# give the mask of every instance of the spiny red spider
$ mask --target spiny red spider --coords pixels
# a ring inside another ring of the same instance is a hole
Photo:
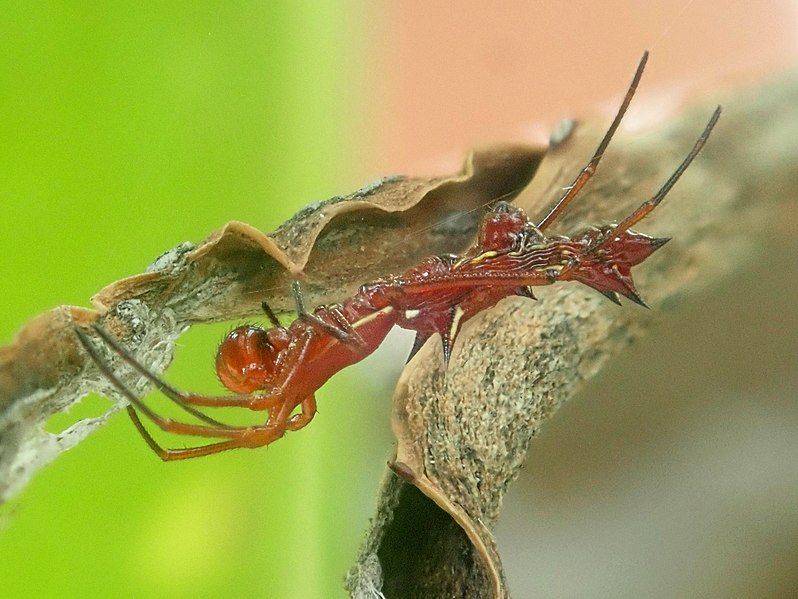
[[[93,326],[95,333],[128,364],[152,382],[164,394],[205,424],[182,423],[158,415],[131,392],[102,359],[85,332],[76,328],[79,339],[99,368],[129,400],[128,412],[145,441],[163,460],[176,460],[202,456],[234,448],[263,446],[310,423],[316,411],[315,393],[333,374],[373,353],[394,325],[417,331],[411,357],[433,333],[441,335],[444,362],[448,364],[454,343],[464,322],[508,296],[518,295],[535,299],[531,288],[563,281],[579,281],[619,304],[619,295],[645,306],[633,283],[631,270],[669,240],[651,237],[630,230],[662,201],[705,143],[721,113],[718,107],[688,155],[658,192],[620,223],[593,227],[569,237],[549,236],[545,233],[593,175],[634,94],[648,57],[645,53],[618,112],[592,158],[553,207],[538,223],[532,222],[522,210],[500,201],[483,218],[476,243],[463,256],[433,256],[403,273],[363,285],[355,295],[338,304],[317,307],[312,313],[305,309],[298,282],[292,285],[298,318],[287,327],[281,325],[267,303],[263,307],[273,326],[267,330],[254,326],[239,327],[229,333],[218,349],[215,368],[220,380],[235,395],[216,397],[180,392],[149,371],[100,326]],[[225,425],[201,412],[197,407],[237,407],[269,411],[265,424],[242,427]],[[143,426],[138,410],[165,432],[215,438],[222,441],[185,449],[163,449]]]

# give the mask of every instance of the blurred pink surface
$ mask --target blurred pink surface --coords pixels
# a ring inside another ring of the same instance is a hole
[[[374,152],[366,157],[369,173],[417,173],[446,169],[458,164],[467,148],[488,141],[534,139],[534,122],[551,125],[561,118],[588,114],[624,92],[643,49],[652,53],[637,103],[662,89],[671,93],[674,84],[688,94],[693,90],[709,90],[729,82],[755,78],[794,64],[798,42],[795,37],[798,9],[793,1],[742,2],[674,1],[632,2],[615,0],[604,2],[557,2],[466,2],[450,3],[417,1],[385,4],[383,14],[375,15],[370,53],[373,71],[369,81]]]

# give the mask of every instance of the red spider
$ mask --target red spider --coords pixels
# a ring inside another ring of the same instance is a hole
[[[433,333],[441,335],[444,361],[448,364],[453,345],[463,323],[507,296],[518,295],[533,298],[532,287],[572,280],[587,284],[618,304],[620,295],[645,306],[634,286],[630,271],[666,242],[668,238],[653,238],[630,230],[660,203],[704,145],[721,112],[718,106],[691,151],[658,192],[620,223],[593,227],[571,237],[547,236],[545,232],[593,175],[635,92],[647,59],[645,53],[619,110],[592,158],[545,217],[535,225],[521,209],[499,201],[483,219],[476,244],[462,256],[432,256],[404,273],[363,285],[355,295],[339,304],[318,307],[311,313],[305,310],[298,282],[292,285],[298,318],[288,327],[282,326],[266,302],[262,305],[273,327],[241,326],[229,333],[218,349],[215,368],[221,381],[235,395],[216,397],[181,392],[150,372],[101,327],[94,325],[94,332],[127,363],[154,384],[164,394],[205,424],[189,424],[162,417],[137,398],[102,360],[85,332],[76,328],[79,339],[99,368],[129,400],[128,412],[145,441],[163,460],[176,460],[202,456],[234,448],[263,446],[310,423],[317,409],[314,394],[333,374],[373,353],[394,325],[417,331],[411,357]],[[225,425],[200,411],[195,407],[243,407],[270,413],[265,424],[242,427]],[[225,440],[191,448],[163,449],[142,425],[137,409],[165,432]]]

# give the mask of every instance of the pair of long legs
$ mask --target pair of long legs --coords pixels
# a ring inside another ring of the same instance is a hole
[[[330,306],[324,309],[326,313],[334,323],[329,323],[317,315],[306,310],[299,280],[294,280],[291,286],[292,294],[295,304],[295,310],[298,318],[310,324],[317,329],[338,339],[344,343],[357,345],[365,348],[365,342],[360,335],[354,328],[337,305]],[[277,327],[281,325],[274,312],[265,300],[262,304],[262,309],[273,326]]]
[[[301,403],[302,413],[292,416],[283,426],[278,424],[249,427],[227,427],[223,430],[204,427],[213,433],[197,432],[198,427],[161,419],[155,423],[164,431],[197,436],[230,437],[227,441],[212,443],[189,448],[171,449],[161,447],[146,429],[134,407],[127,406],[127,411],[134,425],[150,448],[164,461],[172,461],[200,457],[242,447],[259,447],[267,445],[281,437],[288,431],[295,431],[301,429],[311,421],[316,411],[315,397],[311,396]]]
[[[628,108],[642,76],[648,57],[648,50],[641,58],[631,83],[616,115],[588,164],[581,171],[548,213],[537,226],[537,230],[543,231],[555,221],[595,173],[597,167]],[[704,146],[721,113],[721,107],[717,106],[705,128],[686,157],[655,195],[644,203],[634,212],[613,228],[604,241],[592,249],[597,251],[602,244],[616,237],[629,229],[655,209],[668,193]]]
[[[286,431],[298,430],[309,424],[316,412],[316,402],[313,394],[299,402],[289,400],[279,393],[267,396],[239,395],[214,397],[185,393],[176,389],[148,370],[100,326],[94,325],[94,330],[99,337],[130,366],[146,378],[169,399],[205,424],[188,424],[163,417],[147,406],[122,382],[100,356],[86,333],[78,328],[74,329],[82,345],[101,371],[130,402],[127,410],[136,428],[153,451],[165,461],[179,460],[202,456],[240,447],[259,447],[270,443],[284,435]],[[245,407],[255,410],[269,410],[269,418],[265,424],[245,427],[227,425],[208,416],[193,406],[228,407]],[[170,449],[161,447],[143,425],[138,412],[143,414],[162,430],[175,434],[227,439],[223,441],[190,448]],[[294,364],[286,364],[292,371],[302,361],[307,345],[306,341],[293,358]],[[301,405],[301,412],[292,416],[292,412],[297,405]]]
[[[130,402],[127,411],[134,425],[150,448],[165,461],[178,460],[204,456],[239,447],[258,447],[266,445],[281,437],[287,432],[301,429],[312,420],[316,412],[316,402],[314,394],[299,401],[290,397],[291,383],[297,370],[303,361],[313,334],[309,332],[299,340],[283,367],[286,374],[278,387],[266,395],[207,396],[182,392],[170,385],[145,367],[100,326],[94,325],[94,332],[130,366],[146,378],[162,393],[182,409],[205,424],[201,425],[182,423],[159,415],[140,400],[115,374],[99,355],[86,333],[76,327],[76,333],[82,345],[101,371]],[[331,324],[306,310],[298,280],[291,286],[298,317],[309,323],[316,329],[332,335],[346,343],[364,345],[363,340],[336,306],[326,310],[335,324]],[[243,407],[253,410],[268,410],[269,418],[265,424],[245,427],[231,426],[208,416],[194,406],[215,407]],[[145,427],[138,413],[143,414],[162,430],[175,434],[228,439],[224,441],[189,448],[169,449],[159,445]],[[273,326],[281,326],[273,310],[265,301],[262,307]],[[299,414],[291,414],[298,404],[301,410]]]

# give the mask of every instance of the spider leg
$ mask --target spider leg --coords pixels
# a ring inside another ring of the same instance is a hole
[[[299,430],[311,422],[317,411],[315,396],[311,395],[301,403],[301,413],[295,415],[290,418],[286,426],[287,430],[294,431]]]
[[[265,301],[261,302],[261,307],[264,312],[272,325],[272,326],[276,327],[280,327],[281,325],[275,313],[269,304]]]
[[[238,440],[230,440],[221,442],[208,444],[189,448],[171,449],[161,449],[156,452],[163,461],[175,461],[206,456],[228,450],[240,448],[245,446]]]
[[[332,306],[327,310],[331,317],[335,319],[340,327],[346,334],[350,336],[351,340],[364,349],[367,346],[364,340],[358,332],[346,318],[340,308],[336,306]]]
[[[262,407],[257,409],[268,409],[269,405],[264,405],[264,398],[247,395],[219,396],[206,396],[181,392],[145,367],[112,336],[104,329],[98,325],[94,324],[93,329],[106,344],[129,365],[152,383],[158,390],[188,413],[205,422],[212,425],[222,424],[189,405],[190,404],[211,407],[251,407],[257,401]],[[82,330],[75,329],[83,346],[99,366],[104,361],[89,347],[88,338]]]
[[[190,414],[212,426],[227,426],[222,423],[183,403],[180,398],[180,394],[166,383],[139,364],[131,354],[120,345],[103,329],[96,324],[92,327],[104,341],[123,359],[152,382],[170,399]],[[84,331],[76,327],[75,332],[82,346],[92,359],[101,372],[118,387],[120,391],[124,390],[134,397],[136,396],[128,391],[97,352]]]
[[[129,402],[128,412],[136,428],[150,448],[165,461],[193,458],[241,447],[258,447],[266,445],[283,436],[287,430],[297,430],[308,424],[315,414],[315,398],[311,396],[302,401],[302,412],[291,419],[291,412],[301,401],[285,398],[283,391],[291,387],[312,341],[317,334],[311,330],[306,331],[284,365],[285,374],[274,396],[237,396],[217,398],[182,394],[157,377],[140,364],[105,331],[99,327],[94,327],[99,336],[128,363],[161,389],[173,394],[172,399],[189,412],[199,414],[208,425],[189,424],[161,416],[144,403],[118,378],[109,365],[105,363],[84,331],[76,328],[76,333],[81,343],[98,368]],[[183,406],[178,400],[194,401],[195,403],[215,402],[209,405],[220,405],[226,401],[233,406],[244,405],[252,409],[269,410],[269,417],[266,424],[246,427],[230,426],[210,418],[189,406]],[[191,448],[175,449],[165,449],[158,444],[144,426],[138,411],[164,431],[182,435],[223,438],[228,440]]]
[[[282,406],[276,418],[270,416],[269,422],[265,425],[238,427],[224,425],[218,426],[193,425],[165,418],[156,413],[140,400],[109,370],[103,372],[131,403],[132,407],[128,411],[136,427],[150,447],[164,459],[184,459],[240,447],[258,447],[267,444],[283,435],[286,429],[287,414],[290,414],[291,408],[286,412],[286,405]],[[137,414],[136,409],[143,413],[157,426],[166,432],[182,435],[223,438],[228,438],[229,442],[223,442],[182,450],[162,449],[146,430]],[[308,408],[315,407],[315,402],[308,403]],[[311,413],[302,427],[313,417]]]
[[[230,426],[212,419],[213,424],[209,426],[205,425],[192,425],[176,421],[160,416],[137,397],[98,356],[95,349],[88,343],[85,348],[100,370],[137,410],[144,414],[158,426],[168,432],[200,436],[219,437],[228,437],[233,438],[238,436],[247,428]]]
[[[333,314],[334,310],[330,310],[331,315],[339,322],[338,326],[332,324],[325,321],[314,314],[307,311],[304,302],[299,281],[296,280],[292,282],[292,293],[295,301],[297,316],[302,320],[309,323],[345,343],[355,343],[365,347],[365,342],[346,320],[338,309],[338,314]],[[341,324],[346,321],[346,325]]]
[[[705,128],[686,157],[656,194],[652,198],[645,202],[635,211],[614,228],[607,236],[604,242],[598,245],[596,249],[629,229],[646,216],[658,206],[704,146],[710,134],[718,120],[721,112],[721,107],[717,106]]]
[[[240,437],[224,441],[211,443],[188,448],[181,448],[173,449],[161,447],[147,431],[133,406],[128,406],[128,412],[135,426],[152,450],[164,461],[173,461],[201,457],[237,448],[254,448],[266,445],[281,437],[289,427],[285,425],[270,425],[245,428]],[[304,423],[290,429],[296,430],[310,421],[311,414]]]
[[[127,405],[126,410],[135,427],[148,446],[160,457],[164,459],[165,450],[154,439],[144,426],[135,409],[132,405]]]
[[[79,338],[87,351],[103,374],[122,392],[132,405],[127,406],[127,411],[135,427],[147,444],[162,460],[167,461],[198,457],[240,447],[245,445],[245,436],[251,428],[231,427],[221,423],[217,426],[209,426],[187,425],[165,419],[156,414],[144,404],[132,393],[100,358],[86,336],[82,331],[78,331]],[[165,449],[160,446],[146,429],[138,415],[136,408],[152,419],[160,427],[177,433],[204,436],[229,437],[229,440],[188,449]]]
[[[231,440],[203,445],[191,448],[171,449],[167,449],[160,446],[147,431],[134,408],[128,405],[127,410],[135,427],[150,448],[164,461],[172,461],[204,456],[223,451],[237,448],[241,446],[239,440]]]
[[[639,63],[632,81],[621,105],[614,119],[590,161],[582,170],[548,214],[541,220],[537,227],[541,232],[554,222],[567,206],[576,196],[593,175],[603,155],[618,127],[633,97],[640,80],[648,58],[648,51],[645,51]]]

